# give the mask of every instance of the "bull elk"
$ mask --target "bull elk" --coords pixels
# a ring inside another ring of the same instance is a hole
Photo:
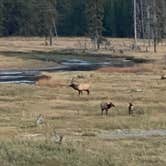
[[[69,86],[73,88],[74,90],[78,91],[79,95],[80,95],[84,92],[82,91],[86,91],[89,96],[90,92],[90,89],[89,91],[90,87],[90,84],[88,83],[77,83],[73,80],[75,79],[73,77]]]
[[[113,107],[115,107],[115,105],[111,102],[105,102],[100,104],[101,110],[101,112],[102,116],[104,111],[105,111],[107,116],[108,114],[108,110]]]

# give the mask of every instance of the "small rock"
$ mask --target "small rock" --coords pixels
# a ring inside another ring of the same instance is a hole
[[[52,139],[51,137],[52,142],[61,144],[63,140],[64,136],[56,133],[56,131],[54,131],[53,134]]]
[[[138,92],[143,92],[143,90],[141,89],[134,89],[131,91]]]
[[[42,115],[41,114],[37,117],[36,121],[36,125],[40,125],[44,123],[44,119]]]

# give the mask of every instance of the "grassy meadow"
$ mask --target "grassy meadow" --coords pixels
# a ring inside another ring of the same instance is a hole
[[[127,70],[108,68],[84,72],[66,72],[50,73],[55,80],[55,87],[40,86],[24,84],[0,84],[0,165],[5,166],[54,166],[122,166],[162,166],[166,165],[166,141],[165,137],[132,138],[116,139],[109,139],[101,138],[99,135],[106,131],[110,131],[128,129],[140,129],[144,130],[157,129],[166,129],[166,80],[160,80],[161,74],[166,73],[166,55],[164,54],[166,51],[164,46],[160,46],[158,53],[146,52],[132,52],[126,51],[120,56],[134,56],[140,58],[145,58],[151,61],[147,64],[142,64],[135,67],[140,70],[134,70],[130,68]],[[53,51],[63,52],[66,48],[72,50],[79,42],[74,39],[66,39],[60,38],[53,47],[45,46],[40,38],[31,38],[27,39],[19,38],[0,38],[0,69],[17,69],[57,65],[55,61],[49,61],[45,62],[42,57],[45,52],[47,56],[54,56]],[[91,82],[91,93],[89,96],[85,93],[81,96],[75,91],[68,86],[72,77],[81,76],[85,79],[78,79],[79,82]],[[116,107],[110,110],[108,116],[101,116],[100,109],[100,103],[104,101],[112,101]],[[65,136],[61,144],[57,143],[52,140],[53,130],[59,134]],[[133,103],[135,107],[135,112],[134,116],[128,116],[128,105],[129,101]],[[44,124],[36,126],[36,118],[40,113],[44,118]],[[125,43],[125,39],[113,39],[117,48],[121,44]],[[97,54],[113,54],[108,50],[100,49]],[[35,51],[43,54],[32,58]],[[131,41],[126,38],[126,45]]]

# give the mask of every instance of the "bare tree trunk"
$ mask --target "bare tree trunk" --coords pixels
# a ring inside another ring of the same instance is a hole
[[[137,22],[136,18],[137,20],[136,6],[136,0],[134,0],[134,13],[133,11],[134,17],[134,45],[135,49],[137,46]]]
[[[49,38],[50,44],[49,42],[50,46],[52,46],[53,41],[52,40],[53,36],[52,31],[52,27],[51,25],[50,30]]]
[[[97,45],[97,49],[100,49],[100,45],[99,40],[98,38]]]
[[[45,43],[44,41],[45,46],[48,46],[47,35],[45,35]]]
[[[144,18],[143,5],[143,0],[140,0],[140,6],[141,10],[140,8],[141,12],[141,26],[142,32],[141,36],[144,40],[145,37],[144,28]]]
[[[156,54],[157,50],[157,19],[156,6],[156,0],[153,0],[153,35],[154,47],[154,51]]]
[[[151,44],[151,33],[150,20],[150,5],[148,5],[147,8],[147,29],[148,41],[148,45],[150,48]]]
[[[54,18],[53,20],[53,24],[56,37],[57,40],[58,36],[56,24]]]
[[[154,51],[156,54],[157,50],[157,39],[155,35],[154,40]]]

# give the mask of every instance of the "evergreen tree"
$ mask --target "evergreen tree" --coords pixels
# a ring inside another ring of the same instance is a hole
[[[2,13],[3,7],[3,5],[2,0],[0,0],[0,36],[3,35],[3,20],[4,16],[3,18],[3,11]]]
[[[70,18],[69,20],[71,21],[71,27],[72,29],[71,28],[72,35],[83,35],[85,34],[86,26],[85,11],[85,1],[79,0],[72,0],[72,6]]]
[[[56,27],[57,18],[56,1],[57,0],[40,0],[40,2],[37,1],[39,0],[36,0],[34,4],[34,8],[37,12],[36,16],[37,16],[35,19],[35,23],[39,29],[38,28],[38,32],[40,35],[44,35],[46,38],[49,36],[50,45],[52,45],[52,38],[55,33],[57,36],[57,31]]]
[[[104,18],[103,20],[104,30],[103,34],[107,36],[114,36],[118,35],[116,33],[117,31],[116,32],[116,27],[115,20],[116,22],[115,11],[115,1],[113,0],[105,0],[104,5]]]
[[[49,36],[52,34],[51,36],[58,33],[58,34],[68,36],[77,36],[84,35],[87,33],[96,44],[99,48],[100,39],[102,35],[113,37],[133,37],[133,0],[39,0],[0,0],[0,35],[4,35],[9,36],[9,35],[32,36]],[[147,38],[151,39],[154,38],[154,27],[157,27],[157,42],[161,38],[163,38],[166,33],[166,0],[155,0],[155,11],[153,5],[154,0],[137,0],[137,29],[138,37],[143,38]],[[154,25],[154,12],[156,11],[157,21]]]
[[[104,14],[103,1],[101,0],[88,0],[86,3],[86,14],[88,30],[88,34],[99,50],[100,45],[100,41],[102,36],[103,28],[104,30],[103,25],[103,20]]]
[[[71,19],[71,13],[73,12],[72,5],[72,0],[57,0],[57,9],[59,14],[58,17],[58,22],[59,22],[58,26],[59,34],[62,35],[70,35],[71,32],[73,32],[71,21],[72,17]]]

